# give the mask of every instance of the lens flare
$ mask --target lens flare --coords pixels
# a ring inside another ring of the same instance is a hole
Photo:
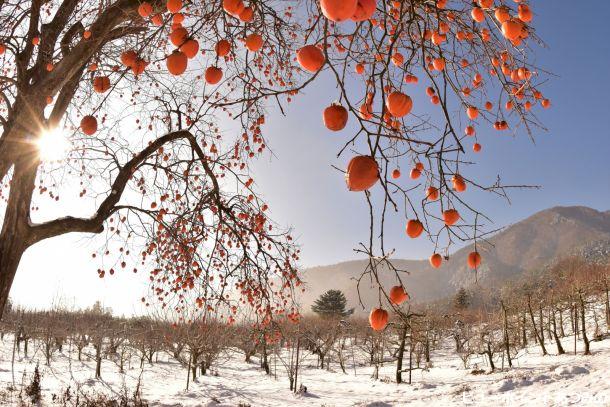
[[[42,161],[60,161],[66,158],[70,148],[70,143],[62,128],[55,128],[42,132],[36,142],[39,152],[39,156]]]

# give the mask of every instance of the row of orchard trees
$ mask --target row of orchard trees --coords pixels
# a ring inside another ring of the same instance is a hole
[[[244,363],[258,363],[263,371],[277,379],[287,380],[291,390],[300,391],[299,372],[305,367],[340,371],[344,373],[372,372],[373,379],[379,378],[381,366],[394,366],[396,382],[411,381],[413,371],[429,369],[435,362],[435,352],[442,347],[450,349],[462,360],[464,369],[480,370],[478,365],[483,359],[490,370],[511,367],[520,350],[529,346],[537,346],[542,354],[577,351],[589,354],[592,342],[604,339],[610,330],[610,267],[572,258],[557,264],[500,290],[480,288],[462,290],[451,300],[423,306],[404,304],[382,331],[373,331],[366,320],[345,311],[345,303],[335,315],[326,307],[322,313],[302,317],[297,320],[251,320],[245,317],[233,324],[221,323],[211,315],[172,316],[164,315],[126,319],[114,317],[99,306],[75,313],[63,310],[45,311],[6,310],[0,328],[4,342],[13,338],[13,357],[43,358],[50,366],[58,352],[66,351],[76,359],[94,361],[95,377],[101,378],[103,362],[113,364],[120,373],[133,368],[143,368],[164,358],[175,361],[186,370],[186,387],[198,376],[213,373],[231,358],[241,358]]]
[[[60,308],[48,311],[30,311],[19,309],[9,309],[2,318],[1,332],[2,338],[11,337],[13,341],[13,357],[39,358],[42,354],[45,363],[50,366],[58,352],[67,350],[69,354],[79,360],[95,360],[95,378],[101,378],[103,360],[116,364],[120,374],[127,369],[138,366],[143,369],[145,363],[152,364],[158,361],[161,353],[167,354],[189,369],[195,379],[198,371],[204,375],[225,347],[224,341],[229,329],[218,329],[225,326],[218,322],[209,320],[204,317],[190,323],[171,323],[159,318],[142,317],[134,318],[117,318],[97,304],[90,309],[78,311],[68,311]]]
[[[466,366],[474,355],[484,355],[491,370],[496,369],[496,363],[501,359],[502,367],[512,367],[515,356],[522,349],[529,346],[537,346],[542,354],[563,354],[570,350],[577,353],[577,343],[580,342],[583,354],[590,355],[591,342],[606,338],[610,329],[610,265],[590,263],[578,258],[567,258],[546,269],[523,276],[521,280],[507,285],[499,289],[476,287],[476,290],[460,290],[450,306],[455,312],[440,315],[444,328],[451,338],[455,349]]]

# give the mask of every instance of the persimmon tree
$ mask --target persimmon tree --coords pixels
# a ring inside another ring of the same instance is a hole
[[[380,266],[389,267],[399,280],[393,303],[408,299],[383,237],[387,210],[404,213],[407,235],[414,239],[425,233],[438,247],[430,262],[437,268],[452,241],[484,238],[480,212],[464,198],[467,186],[506,195],[506,185],[485,186],[461,173],[483,147],[478,135],[489,130],[530,132],[538,123],[532,112],[536,102],[549,107],[537,86],[544,81],[543,73],[529,62],[530,44],[539,42],[531,25],[532,13],[526,2],[445,0],[329,0],[293,2],[258,0],[147,0],[0,1],[1,120],[0,165],[4,211],[0,243],[0,311],[4,307],[21,257],[27,248],[43,240],[71,232],[106,234],[108,244],[100,250],[100,277],[128,268],[148,271],[154,300],[177,311],[192,303],[211,312],[223,302],[223,317],[230,321],[240,304],[250,304],[267,322],[275,313],[298,317],[291,298],[300,281],[296,266],[300,254],[288,232],[268,219],[268,207],[257,193],[249,163],[268,148],[264,136],[265,108],[274,105],[283,113],[288,102],[321,75],[330,75],[337,84],[337,102],[321,101],[322,119],[329,130],[353,129],[338,154],[352,156],[345,174],[348,190],[362,193],[370,206],[370,240],[358,250],[371,259],[363,274],[378,282]],[[89,215],[66,214],[52,218],[70,193],[79,195]],[[408,96],[424,87],[431,103]],[[476,270],[482,258],[475,250],[468,263]],[[372,199],[372,187],[383,191],[382,199]],[[400,180],[403,168],[410,169],[410,181]],[[380,285],[380,299],[391,295]]]

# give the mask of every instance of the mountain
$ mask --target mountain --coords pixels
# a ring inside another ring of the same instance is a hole
[[[484,260],[477,273],[477,282],[487,287],[499,286],[511,280],[517,279],[522,273],[542,268],[563,257],[575,254],[588,256],[607,257],[610,252],[610,211],[601,212],[591,208],[579,206],[556,207],[542,211],[506,228],[489,238],[487,243],[478,243],[477,248]],[[457,251],[438,269],[433,269],[426,260],[393,260],[393,264],[399,269],[408,270],[410,274],[405,274],[403,280],[413,300],[417,302],[433,301],[452,295],[461,287],[468,287],[475,283],[475,274],[466,265],[467,254],[474,250],[472,244]],[[358,310],[359,296],[356,289],[357,279],[366,266],[366,260],[344,262],[332,265],[309,268],[303,272],[308,289],[300,299],[304,312],[309,311],[310,306],[317,297],[328,289],[340,289],[345,293],[349,304]],[[378,296],[376,285],[371,283],[370,278],[366,277],[360,281],[360,297],[366,308],[376,303]],[[383,269],[379,274],[381,283],[386,287],[395,285],[396,280],[392,272]]]

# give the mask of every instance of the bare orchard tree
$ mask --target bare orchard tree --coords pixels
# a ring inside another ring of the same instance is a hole
[[[140,358],[140,367],[143,367],[146,360],[152,366],[154,355],[162,350],[164,344],[161,332],[162,332],[161,324],[148,318],[144,317],[130,321],[130,345],[136,348]]]
[[[318,367],[321,369],[330,369],[332,352],[337,341],[341,336],[345,326],[345,322],[339,316],[313,317],[303,319],[301,323],[305,330],[304,334],[306,342],[306,347],[314,354],[318,356]]]
[[[259,347],[257,341],[256,342],[258,329],[256,323],[246,320],[232,327],[231,332],[232,343],[235,348],[240,350],[244,355],[244,361],[247,363],[251,363],[251,358],[259,351]]]
[[[274,357],[279,360],[287,375],[289,380],[289,389],[295,393],[299,391],[298,383],[299,377],[299,370],[302,363],[306,356],[309,352],[303,346],[306,333],[303,332],[303,326],[290,323],[277,324],[276,329],[281,333],[279,337],[268,340],[269,344],[273,346],[274,353]]]
[[[187,370],[186,389],[188,389],[191,381],[196,379],[198,374],[205,375],[229,344],[228,336],[229,328],[218,321],[217,317],[211,313],[202,314],[192,311],[189,317],[182,316],[171,322],[171,328],[166,328],[163,337],[172,354]],[[161,339],[161,330],[156,338]]]

